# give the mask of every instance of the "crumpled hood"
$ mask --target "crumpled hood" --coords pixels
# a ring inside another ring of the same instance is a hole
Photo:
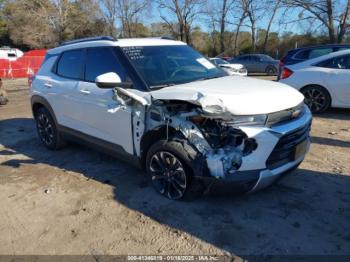
[[[151,92],[153,99],[160,100],[179,100],[186,101],[203,106],[203,101],[205,101],[206,106],[211,103],[215,106],[217,104],[224,105],[227,111],[234,115],[245,115],[266,114],[276,112],[294,107],[303,102],[304,98],[300,92],[284,84],[276,82],[236,76],[225,77],[195,82],[168,87],[157,90]]]

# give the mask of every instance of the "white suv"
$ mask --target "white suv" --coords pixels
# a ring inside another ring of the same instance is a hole
[[[68,42],[49,51],[41,68],[33,80],[31,90],[31,103],[40,139],[48,149],[59,149],[67,140],[82,141],[120,157],[146,169],[154,188],[160,193],[171,199],[181,199],[188,190],[190,185],[202,181],[217,181],[230,182],[235,190],[251,192],[268,186],[282,174],[295,168],[302,162],[309,147],[309,133],[312,117],[310,112],[303,102],[304,97],[297,91],[281,83],[242,77],[232,77],[190,47],[181,42],[159,38],[114,40],[107,37],[99,37]]]

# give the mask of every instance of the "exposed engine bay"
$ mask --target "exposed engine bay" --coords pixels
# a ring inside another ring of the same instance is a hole
[[[202,108],[197,105],[191,103],[180,101],[169,101],[157,100],[149,107],[146,128],[150,131],[160,125],[164,125],[172,127],[180,132],[196,150],[200,152],[205,159],[208,168],[211,175],[218,178],[222,178],[229,174],[233,174],[242,166],[242,157],[248,155],[257,148],[257,144],[255,140],[247,137],[245,133],[238,128],[235,128],[229,120],[221,118],[219,114],[208,114],[203,112]],[[166,135],[169,139],[169,134]]]

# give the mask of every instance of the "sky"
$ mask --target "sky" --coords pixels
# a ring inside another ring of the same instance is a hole
[[[279,22],[283,17],[285,21],[293,21],[297,20],[301,10],[293,9],[295,10],[289,10],[285,13],[285,9],[281,8],[277,14],[274,20],[271,31],[276,32],[282,34],[286,32],[300,33],[301,34],[306,32],[308,28],[310,28],[308,24],[299,22],[292,23],[280,25]],[[152,10],[144,22],[149,25],[156,22],[163,22],[160,16],[160,12],[167,17],[173,17],[173,15],[165,10],[161,10],[154,5]],[[194,26],[199,26],[202,30],[208,32],[211,30],[208,22],[203,17],[197,20]],[[271,15],[265,15],[258,20],[257,27],[260,28],[266,29],[268,23]],[[344,7],[347,0],[333,0],[337,6]],[[228,30],[235,30],[235,25],[228,25]],[[250,30],[248,26],[243,26],[241,30],[244,31],[248,31]],[[312,28],[319,28],[315,24]],[[216,0],[209,0],[214,2],[218,0]]]

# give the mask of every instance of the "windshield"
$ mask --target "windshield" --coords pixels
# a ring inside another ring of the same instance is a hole
[[[207,59],[188,46],[184,45],[177,46],[152,46],[130,47],[123,47],[122,49],[135,68],[150,88],[159,88],[171,85],[186,83],[201,80],[225,76],[227,75],[225,72],[217,67]]]

